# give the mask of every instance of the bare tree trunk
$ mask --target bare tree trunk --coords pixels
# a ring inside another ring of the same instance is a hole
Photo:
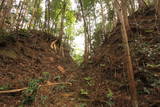
[[[3,8],[4,4],[6,0],[2,0],[0,7],[0,12]]]
[[[60,53],[62,53],[63,58],[64,56],[64,51],[62,41],[63,41],[64,31],[64,22],[66,9],[66,5],[67,5],[65,1],[63,3],[62,13],[61,20],[61,25],[59,26],[61,26],[59,34],[60,46]]]
[[[60,27],[61,25],[59,35],[60,43],[61,45],[64,33],[64,21],[66,8],[66,2],[64,2],[62,10],[61,23]]]
[[[47,22],[48,28],[48,33],[50,30],[50,0],[48,0],[48,24]]]
[[[36,13],[36,10],[38,8],[37,3],[39,2],[36,0],[34,1],[34,5],[33,6],[34,7],[32,12],[32,17],[31,17],[31,20],[30,19],[29,26],[28,27],[29,29],[31,29],[31,26],[33,24],[33,21],[35,21],[35,13]],[[33,26],[33,30],[35,28],[35,25]],[[36,24],[34,23],[34,24]]]
[[[101,10],[102,22],[102,29],[104,35],[106,32],[105,23],[105,19],[103,6],[103,0],[101,0],[100,3]]]
[[[126,32],[130,31],[130,27],[128,19],[128,11],[127,10],[128,0],[121,0],[121,6],[123,13],[124,21],[126,30],[128,31]]]
[[[147,5],[144,0],[138,0],[139,8],[142,9],[146,7],[147,7]]]
[[[84,63],[88,62],[88,58],[89,54],[88,49],[88,38],[89,32],[88,34],[88,29],[85,17],[85,14],[84,13],[82,0],[79,0],[81,10],[84,24],[85,40],[85,45],[84,58]]]
[[[27,10],[27,7],[26,4],[24,8],[26,8],[23,12],[22,14],[23,18],[22,16],[23,20],[22,18],[21,30],[23,27],[25,28],[27,27],[25,27],[24,26],[25,22],[25,19],[24,19],[28,13]],[[23,1],[26,2],[25,0]]]
[[[6,0],[3,0],[1,1],[0,10],[0,28],[3,28],[2,21],[3,23],[3,12],[4,14],[3,9],[5,1]]]
[[[44,25],[43,29],[46,30],[48,17],[48,8],[47,10],[48,4],[47,5],[48,0],[45,0],[45,18]]]
[[[128,79],[129,83],[130,91],[132,102],[132,107],[138,107],[137,94],[135,82],[134,78],[134,74],[133,70],[131,57],[130,50],[128,42],[128,38],[126,26],[125,23],[126,25],[125,21],[126,21],[125,17],[126,18],[124,14],[125,14],[122,8],[123,5],[122,5],[119,3],[123,0],[115,0],[116,4],[117,9],[118,7],[119,18],[122,25],[122,35],[124,44],[124,48],[126,53],[127,59],[127,67]]]
[[[19,7],[20,5],[20,11],[17,18],[16,29],[17,31],[19,29],[20,25],[22,12],[24,4],[23,1],[20,1]]]
[[[8,3],[7,1],[5,7],[7,8],[3,9],[3,5],[5,4],[5,1],[2,1],[1,6],[2,4],[0,11],[0,27],[3,28],[8,26],[5,25],[8,25],[4,22],[6,22],[10,23],[10,19],[9,16],[11,15],[10,12],[12,8],[13,2],[13,0],[9,0]],[[1,12],[1,10],[2,10],[2,11]]]
[[[131,14],[135,12],[135,0],[129,0],[131,8]]]
[[[95,26],[97,24],[97,20],[96,13],[96,6],[94,4],[94,20]]]
[[[91,46],[92,48],[91,41],[91,37],[92,33],[91,35],[92,30],[91,27],[91,16],[89,16],[88,27],[89,32],[88,39],[88,51],[90,55],[91,51]]]
[[[160,0],[154,0],[154,3],[157,15],[160,16]]]

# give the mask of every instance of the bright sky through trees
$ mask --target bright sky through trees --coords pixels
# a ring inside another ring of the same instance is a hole
[[[75,33],[78,35],[74,36],[73,45],[73,47],[75,54],[79,54],[82,55],[84,50],[84,35],[82,34],[79,35],[78,32],[79,29],[83,28],[83,22],[79,22],[79,20],[75,25],[75,31],[76,29]],[[75,10],[77,10],[77,7],[76,0],[71,0],[72,5],[72,9]],[[45,0],[43,0],[41,6],[43,7],[43,11],[45,11]],[[20,0],[16,0],[17,4],[18,4]]]
[[[74,46],[73,47],[76,54],[78,54],[82,55],[84,50],[84,35],[78,35],[79,36],[75,36],[75,38],[73,42]],[[79,23],[76,23],[75,27],[76,31],[76,35],[78,31],[78,30],[83,27],[83,23],[82,22],[77,22]],[[77,5],[75,0],[71,0],[72,4],[72,8],[73,10],[77,10]]]

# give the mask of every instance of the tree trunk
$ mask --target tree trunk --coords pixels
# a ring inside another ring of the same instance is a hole
[[[129,0],[131,9],[131,13],[132,15],[135,11],[135,0]]]
[[[160,16],[160,0],[154,0],[155,7],[157,15]]]
[[[61,22],[59,36],[60,48],[60,52],[59,50],[60,54],[62,54],[63,58],[64,56],[64,51],[62,41],[63,41],[64,31],[64,22],[66,9],[66,5],[67,5],[65,1],[63,3],[63,7],[61,13],[62,11]]]
[[[88,51],[90,56],[91,50],[91,45],[92,47],[91,42],[91,37],[92,33],[90,32],[92,32],[91,25],[92,27],[91,22],[91,16],[89,16],[88,27],[89,34],[88,37]]]
[[[37,6],[38,1],[37,0],[34,1],[34,5],[33,6],[34,7],[32,11],[32,15],[29,23],[29,26],[28,29],[31,29],[31,25],[33,24],[33,21],[35,21],[35,13],[36,13],[36,10],[39,7]],[[33,26],[33,30],[35,28],[35,25]],[[35,24],[35,23],[34,24]]]
[[[4,4],[6,0],[2,0],[0,7],[0,12],[3,8]]]
[[[23,28],[27,28],[25,26],[25,18],[27,15],[28,14],[27,9],[28,8],[26,4],[25,7],[23,8],[27,8],[23,11],[22,23],[21,26],[21,30]],[[26,1],[27,0],[24,0],[25,5],[26,3]]]
[[[20,11],[17,18],[16,29],[17,30],[18,30],[20,25],[22,12],[24,4],[23,1],[20,1],[19,5]]]
[[[88,38],[89,32],[88,34],[88,29],[85,17],[85,14],[84,13],[82,0],[79,0],[81,10],[84,24],[85,40],[85,45],[84,58],[84,63],[87,63],[88,61],[89,52],[88,51]]]
[[[138,4],[140,9],[143,9],[147,7],[147,5],[144,0],[138,0]]]
[[[4,22],[9,22],[10,23],[9,15],[10,16],[11,15],[10,12],[12,8],[13,2],[13,0],[9,0],[8,3],[7,1],[5,7],[7,8],[3,9],[3,4],[4,6],[5,1],[2,1],[1,6],[2,4],[0,11],[0,26],[2,29],[8,26],[5,25],[8,25]],[[1,10],[2,10],[2,11],[1,12]]]
[[[126,25],[125,21],[126,21],[125,17],[126,18],[124,14],[125,14],[127,13],[123,13],[127,11],[123,11],[122,6],[120,3],[122,0],[121,1],[119,0],[114,1],[116,2],[116,7],[118,8],[119,18],[122,25],[122,36],[124,44],[124,47],[127,58],[127,68],[128,78],[130,91],[132,103],[132,107],[138,107],[137,94],[135,82],[134,78],[134,74],[133,70],[131,57],[130,50],[128,42],[128,38],[126,26],[125,23]]]
[[[48,21],[48,0],[45,0],[45,17],[44,26],[44,30],[46,30],[47,26],[47,21],[48,23],[47,19]]]
[[[121,5],[120,3],[123,13],[124,21],[126,30],[127,32],[130,31],[130,27],[128,19],[128,11],[127,10],[128,0],[121,0]]]
[[[3,8],[4,4],[6,0],[2,0],[0,7],[0,13]]]
[[[64,24],[65,14],[66,8],[66,4],[65,0],[63,6],[62,11],[61,22],[59,35],[60,43],[61,45],[62,43],[62,41],[64,33]]]
[[[96,6],[94,5],[93,9],[94,7],[94,21],[95,25],[97,25],[97,21],[96,12]]]
[[[50,30],[50,0],[48,0],[48,24],[47,22],[48,28],[48,33]]]
[[[100,3],[101,10],[102,22],[102,29],[104,35],[106,32],[105,23],[105,19],[103,6],[103,0],[101,0]],[[103,38],[103,37],[102,36],[102,38]]]

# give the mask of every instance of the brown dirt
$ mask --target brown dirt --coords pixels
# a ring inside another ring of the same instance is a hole
[[[104,43],[100,47],[96,49],[93,56],[89,62],[84,68],[85,72],[81,73],[81,85],[84,89],[89,91],[89,95],[90,102],[86,101],[87,107],[108,107],[109,105],[103,102],[105,101],[109,103],[110,99],[108,98],[106,94],[109,93],[108,89],[112,90],[113,93],[112,100],[114,102],[113,107],[131,107],[131,99],[129,93],[129,89],[127,80],[126,67],[127,64],[125,52],[124,53],[121,32],[121,25],[119,22],[112,32],[107,34]],[[160,22],[159,18],[156,18],[154,8],[150,7],[145,9],[146,10],[136,12],[133,16],[129,17],[129,21],[131,28],[129,39],[130,46],[132,55],[133,65],[135,76],[137,87],[139,107],[156,107],[160,106],[160,83],[159,85],[160,77],[160,32],[159,34],[160,28]],[[92,77],[96,84],[92,86],[86,86],[87,84],[83,77]]]
[[[43,78],[43,72],[49,72],[50,76],[49,81],[52,82],[69,82],[73,85],[67,85],[49,86],[38,89],[34,102],[30,104],[23,105],[27,107],[33,106],[31,107],[110,107],[109,104],[113,107],[131,107],[131,99],[129,93],[126,71],[126,61],[121,36],[120,24],[117,24],[116,28],[112,32],[107,34],[104,43],[100,47],[96,49],[94,54],[90,60],[87,64],[83,64],[79,70],[68,53],[70,51],[65,48],[65,57],[63,57],[50,48],[50,43],[57,39],[43,32],[37,31],[25,32],[14,32],[11,34],[18,35],[13,39],[7,39],[4,41],[0,42],[0,80],[0,86],[4,85],[7,86],[9,85],[9,89],[13,89],[22,88],[28,86],[29,80]],[[139,11],[129,18],[132,33],[129,37],[129,42],[131,49],[134,71],[137,85],[138,99],[140,107],[158,107],[160,104],[160,82],[159,84],[160,78],[160,61],[160,32],[159,34],[160,26],[160,20],[155,18],[155,13],[153,8],[149,8],[142,12]],[[23,94],[20,92],[12,94],[6,94],[0,95],[0,106],[9,107],[16,107],[22,104],[22,103],[25,98]],[[45,81],[40,84],[46,84],[46,81]],[[13,40],[11,41],[5,41],[7,40]]]
[[[23,30],[19,30],[21,31],[13,32],[9,33],[9,35],[2,39],[0,43],[0,88],[6,87],[7,88],[3,90],[9,90],[22,88],[27,87],[29,82],[34,79],[43,79],[43,73],[48,71],[49,75],[49,80],[47,81],[54,82],[65,82],[69,81],[65,79],[67,75],[68,79],[71,74],[76,68],[76,66],[69,54],[69,49],[68,51],[66,46],[65,51],[65,57],[64,57],[56,52],[55,51],[55,50],[50,48],[50,46],[51,42],[57,39],[51,35],[48,34],[40,31],[30,31],[30,32]],[[23,94],[24,93],[19,92],[18,93],[6,94],[1,94],[0,97],[0,106],[3,107],[3,106],[12,107],[12,106],[16,107],[21,104],[24,99]],[[47,100],[48,100],[52,101],[53,105],[56,99],[53,100],[54,97],[56,97],[55,95],[60,96],[56,94],[54,95],[54,91],[52,91],[54,87],[51,86],[46,88],[44,87],[40,88],[37,95],[36,100],[44,96],[48,96]],[[34,106],[38,104],[40,105],[38,106],[45,106],[38,100],[32,105]],[[48,105],[50,105],[50,102],[48,102]],[[44,84],[46,83],[41,83]],[[52,94],[51,96],[49,95]]]

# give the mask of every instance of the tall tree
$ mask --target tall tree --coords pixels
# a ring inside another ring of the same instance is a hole
[[[12,6],[13,4],[13,0],[10,0],[7,2],[8,1],[4,2],[6,1],[2,1],[1,5],[5,5],[3,6],[1,6],[0,13],[1,18],[0,19],[0,27],[3,29],[5,27],[7,26],[5,25],[10,23],[10,18],[9,20],[11,13],[10,15],[11,11],[11,10],[13,6]],[[3,8],[4,6],[4,10]],[[1,12],[1,10],[2,10],[2,11]],[[7,22],[7,23],[6,24],[6,22]]]
[[[1,3],[0,8],[0,12],[3,8],[4,4],[6,0],[2,0]]]
[[[128,0],[121,0],[121,8],[123,12],[123,18],[124,16],[123,20],[124,18],[125,27],[127,31],[127,33],[130,29],[130,27],[128,19],[128,9],[127,4],[128,6]],[[121,14],[121,13],[120,12],[120,14]]]
[[[160,16],[160,0],[154,0],[154,3],[157,15]]]
[[[118,8],[119,18],[122,25],[122,36],[124,44],[124,47],[127,59],[127,68],[128,78],[130,91],[132,102],[132,107],[138,107],[137,94],[135,82],[134,78],[134,74],[133,69],[131,56],[130,52],[130,48],[128,42],[128,37],[126,25],[126,21],[125,23],[126,19],[124,18],[128,18],[124,15],[127,14],[123,12],[127,12],[123,10],[122,5],[123,7],[122,2],[123,4],[122,0],[115,0],[115,4],[116,8]]]
[[[61,19],[60,30],[59,35],[60,43],[61,45],[62,41],[64,33],[64,22],[65,18],[66,6],[67,5],[65,0],[64,2],[63,0],[63,6],[61,12],[62,12]]]
[[[34,0],[33,3],[34,1],[33,5],[34,3],[33,8],[31,15],[32,15],[30,21],[29,20],[29,24],[28,28],[30,29],[32,25],[34,20],[37,7],[38,0]]]
[[[146,7],[147,7],[147,5],[145,1],[143,0],[137,0],[139,5],[139,8],[142,9]]]
[[[102,22],[102,30],[104,34],[106,33],[105,22],[106,24],[105,19],[104,10],[103,3],[104,5],[103,0],[100,0],[100,6],[101,10]]]
[[[89,36],[88,28],[85,15],[84,10],[83,4],[82,0],[79,0],[81,12],[82,12],[82,16],[84,25],[84,29],[85,41],[85,45],[84,58],[84,62],[85,64],[88,60],[89,53],[88,44],[88,34]]]
[[[16,21],[17,19],[16,27],[17,31],[19,29],[22,19],[22,15],[24,7],[24,1],[21,0],[19,3],[19,12],[17,16],[17,17]]]
[[[129,7],[130,5],[130,12],[131,14],[135,12],[135,0],[129,0],[129,5],[130,3]]]

